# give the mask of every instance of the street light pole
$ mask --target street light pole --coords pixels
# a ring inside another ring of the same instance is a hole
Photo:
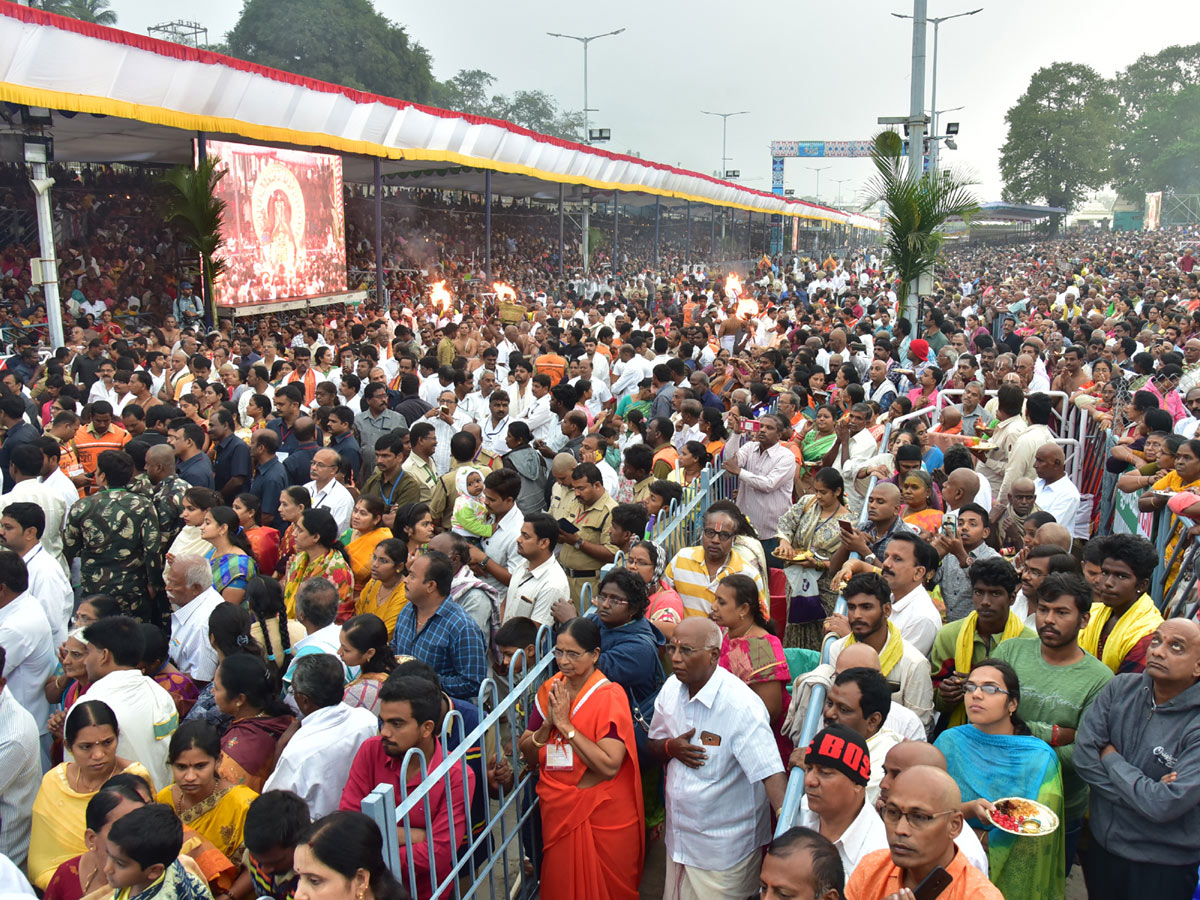
[[[584,120],[582,144],[590,145],[588,87],[588,47],[591,42],[604,37],[618,35],[626,29],[622,27],[613,31],[589,36],[580,36],[547,32],[548,36],[574,40],[582,44],[584,52]],[[581,251],[583,259],[583,270],[586,275],[589,269],[589,250],[588,246],[589,232],[589,220],[591,197],[585,193],[581,227]]]
[[[838,185],[837,198],[834,204],[840,207],[842,191],[841,186],[844,183],[853,179],[845,178],[847,179],[836,179],[832,180]]]
[[[934,24],[934,41],[933,52],[931,112],[930,134],[934,136],[938,135],[937,83],[939,28],[941,23],[960,17],[972,16],[982,11],[982,7],[970,11],[942,17],[922,17],[926,22]],[[938,156],[937,142],[930,148],[931,164],[931,169],[936,169]],[[917,20],[912,16],[892,12],[893,16],[902,19],[914,19],[914,30],[917,26]],[[916,0],[918,4],[924,9],[926,0]],[[922,113],[923,111],[923,90],[922,92]]]
[[[806,166],[805,168],[816,172],[816,191],[815,198],[817,203],[820,204],[820,195],[819,191],[820,183],[820,173],[825,170],[831,168],[831,166],[816,167]]]
[[[724,178],[729,159],[727,156],[727,128],[728,118],[734,116],[748,114],[748,111],[725,112],[725,113],[701,110],[702,114],[721,117],[722,119],[722,151],[718,177]],[[722,239],[725,237],[725,221],[722,217],[721,227]]]

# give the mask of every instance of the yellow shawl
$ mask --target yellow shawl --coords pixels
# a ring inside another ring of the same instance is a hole
[[[1105,644],[1102,662],[1115,673],[1127,655],[1139,640],[1156,630],[1164,620],[1148,594],[1143,594],[1116,622]],[[1111,608],[1100,602],[1092,604],[1089,623],[1079,636],[1079,645],[1094,656],[1100,656],[1098,649],[1102,631],[1112,612]]]
[[[965,673],[970,672],[972,664],[977,627],[978,613],[972,612],[963,621],[963,625],[957,638],[955,650],[955,671]],[[1024,622],[1010,611],[1006,624],[997,644],[1020,636],[1024,630]],[[965,705],[960,702],[951,715],[950,727],[961,725],[966,722]]]
[[[901,659],[903,652],[903,640],[899,629],[892,621],[887,620],[888,636],[884,649],[879,655],[882,673],[885,677],[888,676]],[[847,642],[848,644],[857,642],[855,636],[851,634]]]

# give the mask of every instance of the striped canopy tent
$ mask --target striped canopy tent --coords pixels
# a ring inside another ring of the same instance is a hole
[[[660,204],[669,209],[693,203],[800,219],[816,224],[877,230],[879,224],[869,217],[759,191],[691,171],[544,135],[503,121],[449,111],[359,91],[177,44],[6,3],[0,7],[0,101],[50,111],[55,158],[61,161],[188,164],[193,156],[193,138],[198,136],[340,153],[347,182],[370,183],[377,163],[383,176],[403,175],[402,184],[483,193],[487,174],[493,195],[558,199],[560,184],[568,201],[620,191],[622,205]]]

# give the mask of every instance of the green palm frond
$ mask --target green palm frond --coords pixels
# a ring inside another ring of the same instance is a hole
[[[182,240],[197,251],[201,259],[203,268],[202,278],[207,296],[212,306],[213,323],[217,322],[213,284],[225,272],[226,262],[217,255],[223,241],[222,229],[227,208],[227,202],[217,196],[216,189],[219,182],[227,173],[227,168],[219,167],[220,161],[214,158],[205,158],[194,169],[184,166],[177,167],[167,172],[162,181],[168,188],[164,216],[177,229]]]
[[[900,137],[895,132],[885,131],[876,136],[872,159],[877,174],[867,187],[870,195],[867,206],[883,203],[884,243],[888,262],[896,271],[901,283],[896,291],[903,311],[911,283],[924,273],[932,271],[939,258],[945,236],[938,230],[950,219],[959,217],[968,222],[980,206],[972,190],[974,182],[948,169],[937,172],[915,173],[905,164]]]

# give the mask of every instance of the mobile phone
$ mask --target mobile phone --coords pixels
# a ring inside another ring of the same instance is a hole
[[[556,521],[560,529],[561,530],[566,533],[576,533],[580,530],[576,524],[565,518],[560,518]]]
[[[941,894],[953,882],[953,878],[944,868],[939,866],[933,869],[913,891],[915,900],[933,900]]]
[[[450,411],[448,406],[444,405],[440,405],[440,412],[444,415],[449,414]]]
[[[941,530],[946,535],[950,537],[957,537],[957,517],[949,517],[943,519]]]
[[[741,423],[743,432],[751,432],[758,433],[761,429],[761,422],[750,420],[745,420]]]
[[[843,519],[839,520],[838,524],[841,530],[848,533],[853,531],[853,527],[852,523],[847,520]]]

